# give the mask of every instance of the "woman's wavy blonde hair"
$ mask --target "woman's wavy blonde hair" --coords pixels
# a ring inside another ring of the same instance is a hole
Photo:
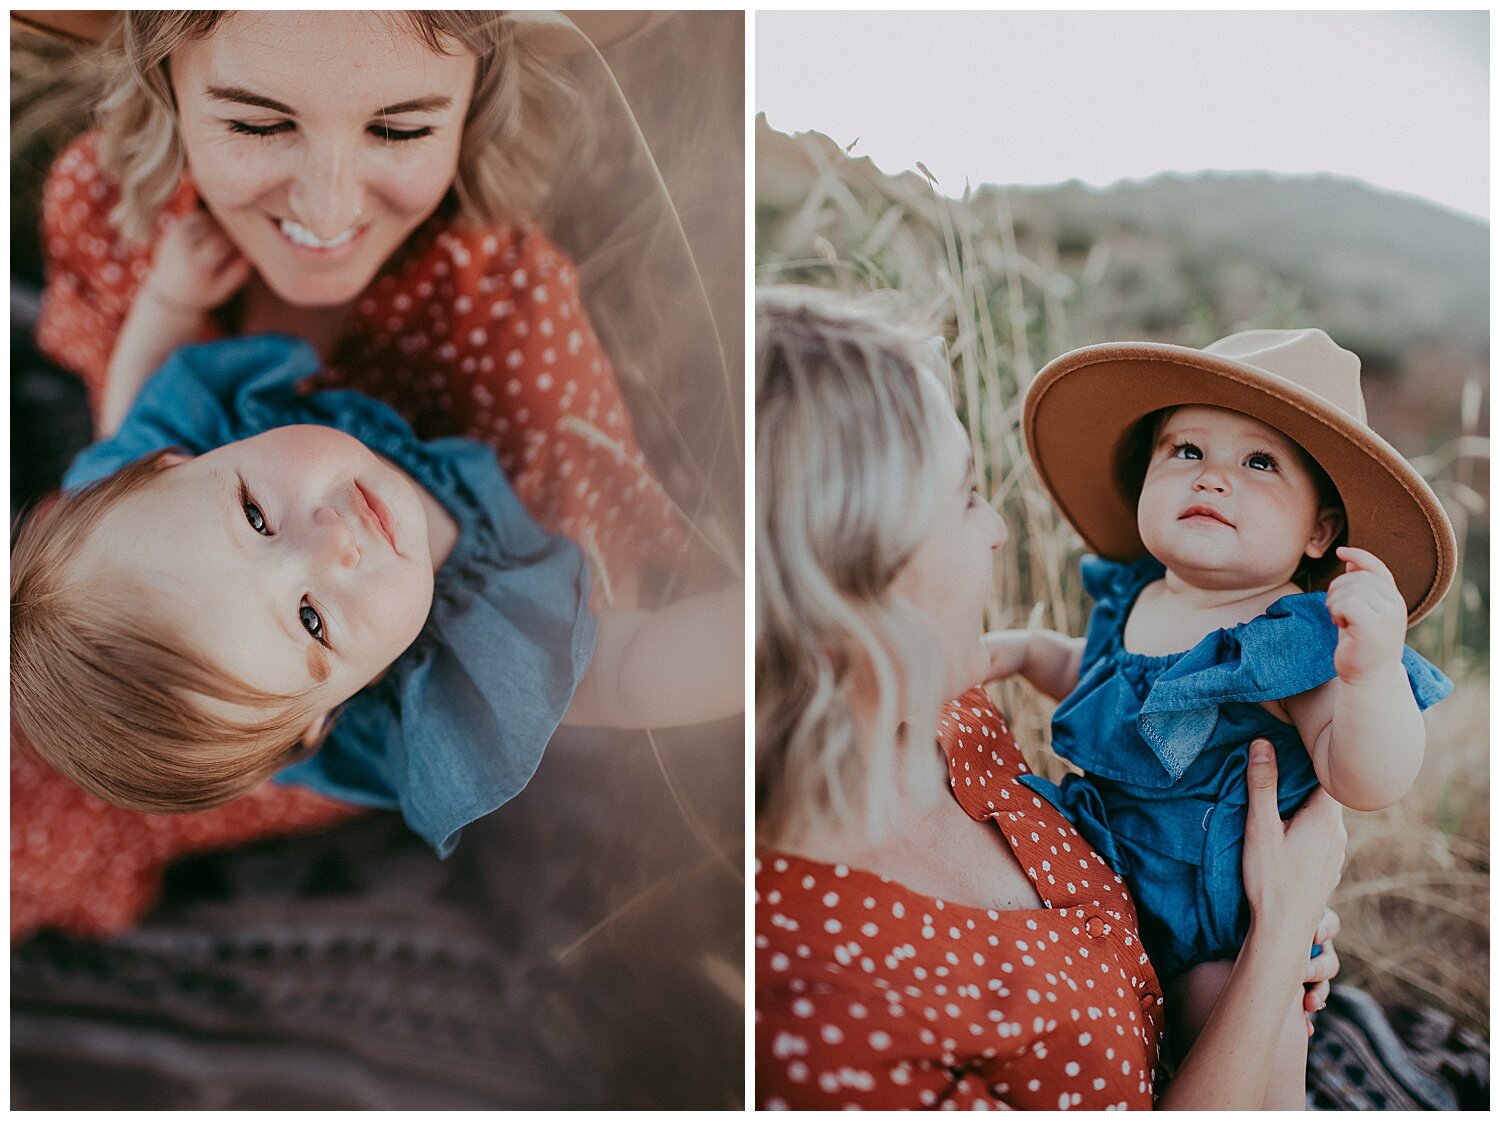
[[[115,504],[148,486],[165,469],[159,452],[73,494],[53,497],[25,518],[11,551],[11,699],[13,719],[37,755],[85,791],[113,804],[141,812],[170,813],[208,809],[247,792],[301,754],[300,737],[314,716],[305,698],[273,696],[234,679],[197,652],[144,607],[150,599],[110,578],[77,578],[77,561],[95,529]],[[249,715],[239,721],[215,712],[203,699],[240,707]]]
[[[575,127],[564,127],[575,93],[563,71],[527,45],[503,11],[411,11],[381,13],[400,23],[433,53],[449,53],[455,43],[477,56],[474,89],[464,127],[454,191],[462,220],[482,227],[534,216],[569,145],[559,142],[561,135],[577,136]],[[109,217],[127,238],[145,238],[156,216],[175,191],[186,166],[166,60],[185,43],[208,38],[231,11],[127,11],[116,32],[101,45],[102,89],[96,108],[103,166],[120,182],[121,199]]]
[[[785,844],[815,827],[863,821],[878,834],[888,798],[907,775],[906,760],[917,760],[900,745],[933,742],[943,687],[942,657],[929,619],[891,590],[894,579],[928,533],[940,487],[929,464],[942,428],[921,383],[927,370],[946,386],[950,376],[944,361],[919,328],[899,326],[899,308],[885,295],[857,300],[824,290],[786,286],[760,289],[756,309],[756,770],[758,826],[762,843]],[[859,726],[856,693],[875,702],[873,724]]]

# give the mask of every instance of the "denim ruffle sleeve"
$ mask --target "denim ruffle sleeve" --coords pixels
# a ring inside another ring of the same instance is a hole
[[[465,537],[439,573],[432,612],[422,634],[386,676],[354,697],[340,714],[321,752],[283,771],[277,778],[307,785],[326,794],[362,804],[400,809],[409,826],[444,857],[454,850],[463,826],[488,814],[519,793],[530,780],[587,667],[596,637],[595,621],[588,609],[589,573],[580,551],[564,538],[544,533],[526,514],[487,451],[463,441],[437,441],[426,446],[445,450],[449,494],[466,492],[485,515],[465,523]]]
[[[62,480],[63,489],[72,490],[108,476],[149,453],[177,446],[192,454],[200,454],[280,425],[308,422],[305,412],[289,407],[294,384],[319,370],[318,356],[307,343],[284,336],[262,335],[178,348],[145,384],[117,433],[84,449],[72,462]],[[393,412],[371,400],[371,404],[401,426],[405,423]]]
[[[1224,704],[1279,700],[1313,690],[1336,676],[1333,657],[1339,633],[1328,612],[1324,592],[1288,595],[1270,604],[1265,613],[1248,622],[1210,634],[1157,677],[1142,704],[1136,727],[1175,782],[1209,744]],[[1424,709],[1451,693],[1452,683],[1428,661],[1408,648],[1403,652],[1403,665],[1419,706]]]

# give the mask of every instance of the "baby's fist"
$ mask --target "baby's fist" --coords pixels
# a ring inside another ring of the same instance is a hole
[[[1336,672],[1342,681],[1354,683],[1401,662],[1408,615],[1406,605],[1388,568],[1376,557],[1366,550],[1345,546],[1337,549],[1337,556],[1346,563],[1346,570],[1332,581],[1327,591],[1326,606],[1339,633],[1334,659]]]
[[[205,211],[195,210],[172,221],[163,232],[157,243],[150,271],[143,285],[143,294],[154,298],[170,312],[204,314],[227,301],[248,279],[252,270],[250,263],[229,239],[212,216]]]

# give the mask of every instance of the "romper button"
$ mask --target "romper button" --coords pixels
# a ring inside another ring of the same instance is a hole
[[[1097,938],[1103,936],[1105,929],[1105,921],[1099,916],[1095,915],[1088,918],[1085,925],[1085,931],[1091,937]]]

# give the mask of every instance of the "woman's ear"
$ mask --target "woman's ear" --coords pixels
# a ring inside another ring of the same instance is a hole
[[[1324,507],[1319,512],[1304,552],[1306,556],[1315,559],[1323,557],[1345,528],[1345,516],[1342,510],[1337,507]]]

